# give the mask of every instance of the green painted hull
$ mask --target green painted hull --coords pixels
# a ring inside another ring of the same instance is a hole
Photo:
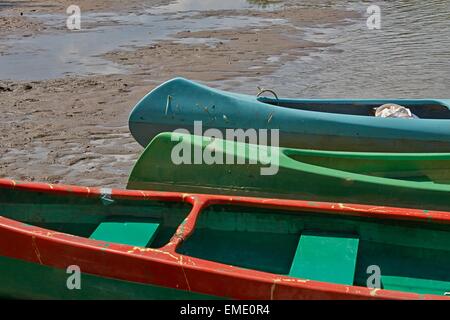
[[[194,163],[194,154],[197,147],[203,155],[211,140],[206,138],[166,133],[159,135],[150,143],[137,162],[129,177],[127,189],[142,189],[249,196],[312,200],[380,205],[441,210],[450,210],[450,154],[414,154],[362,153],[318,151],[277,148],[273,150],[273,159],[278,159],[278,171],[273,175],[261,175],[261,169],[269,167],[260,163],[257,156],[261,150],[260,146],[215,139],[216,153],[223,152],[223,164],[191,164],[183,163],[175,165],[171,158],[172,152],[182,139],[191,149],[190,163]],[[245,160],[243,164],[237,164],[236,153]],[[226,161],[229,156],[234,160],[234,165]],[[257,164],[249,164],[251,160]]]
[[[181,290],[112,279],[88,274],[81,274],[81,288],[69,290],[66,285],[69,274],[64,270],[4,257],[0,257],[0,297],[12,299],[92,299],[100,300],[113,299],[208,299],[217,299],[216,297],[199,294]]]

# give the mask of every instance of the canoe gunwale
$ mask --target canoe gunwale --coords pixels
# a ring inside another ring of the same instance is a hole
[[[200,259],[176,253],[177,247],[194,232],[196,221],[202,210],[211,205],[233,205],[301,211],[310,211],[342,215],[354,215],[375,218],[407,220],[448,224],[450,220],[450,213],[444,212],[349,204],[227,196],[112,189],[110,197],[139,200],[146,199],[192,203],[192,209],[167,245],[158,249],[136,247],[94,240],[27,225],[17,221],[0,216],[0,253],[4,256],[61,269],[65,269],[68,265],[77,264],[83,272],[109,278],[168,287],[183,290],[240,299],[293,299],[304,298],[327,299],[331,298],[354,299],[385,298],[390,299],[449,299],[445,296],[425,295],[328,283],[291,277],[225,265],[221,263]],[[6,179],[0,179],[0,188],[18,189],[24,191],[41,192],[84,197],[101,197],[104,193],[105,189],[39,183],[17,182]],[[112,264],[118,268],[109,268]],[[11,249],[10,243],[16,244]]]
[[[445,211],[416,209],[386,206],[379,206],[359,204],[341,203],[301,200],[249,197],[222,195],[202,194],[158,191],[119,189],[110,189],[112,198],[118,199],[167,201],[172,202],[184,202],[193,205],[197,203],[202,205],[200,207],[192,208],[188,216],[197,211],[200,211],[211,205],[237,205],[271,209],[271,208],[283,210],[319,212],[342,215],[355,215],[363,217],[391,219],[394,220],[410,220],[434,223],[450,224],[450,212]],[[83,197],[91,197],[98,198],[103,196],[102,188],[32,182],[22,182],[9,179],[0,179],[0,188],[17,189],[25,191],[30,191],[66,195],[73,195]]]

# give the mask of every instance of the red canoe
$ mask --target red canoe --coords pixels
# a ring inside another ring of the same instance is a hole
[[[450,213],[363,205],[191,194],[107,189],[19,182],[0,178],[0,201],[2,212],[0,219],[0,297],[44,299],[49,298],[86,299],[194,299],[211,298],[258,299],[445,299],[450,289]]]

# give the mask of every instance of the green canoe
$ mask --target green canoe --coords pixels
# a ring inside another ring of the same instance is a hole
[[[24,182],[0,179],[0,298],[51,299],[205,299],[220,298],[256,300],[269,299],[447,299],[450,291],[450,213],[397,208],[305,201],[211,195],[196,195],[135,190],[123,190]]]
[[[155,137],[147,147],[135,165],[130,175],[127,188],[214,194],[219,194],[341,202],[440,210],[450,210],[450,153],[419,154],[361,153],[306,150],[283,148],[264,148],[264,146],[176,133],[162,133]],[[257,155],[263,155],[269,150],[269,156],[265,161]],[[217,163],[221,157],[223,164]],[[272,159],[271,165],[267,160]]]

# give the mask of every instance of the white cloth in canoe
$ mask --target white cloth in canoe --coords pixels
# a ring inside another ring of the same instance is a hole
[[[419,118],[411,112],[410,109],[400,105],[391,103],[388,103],[376,108],[374,108],[375,112],[375,117],[384,117],[403,118]]]

